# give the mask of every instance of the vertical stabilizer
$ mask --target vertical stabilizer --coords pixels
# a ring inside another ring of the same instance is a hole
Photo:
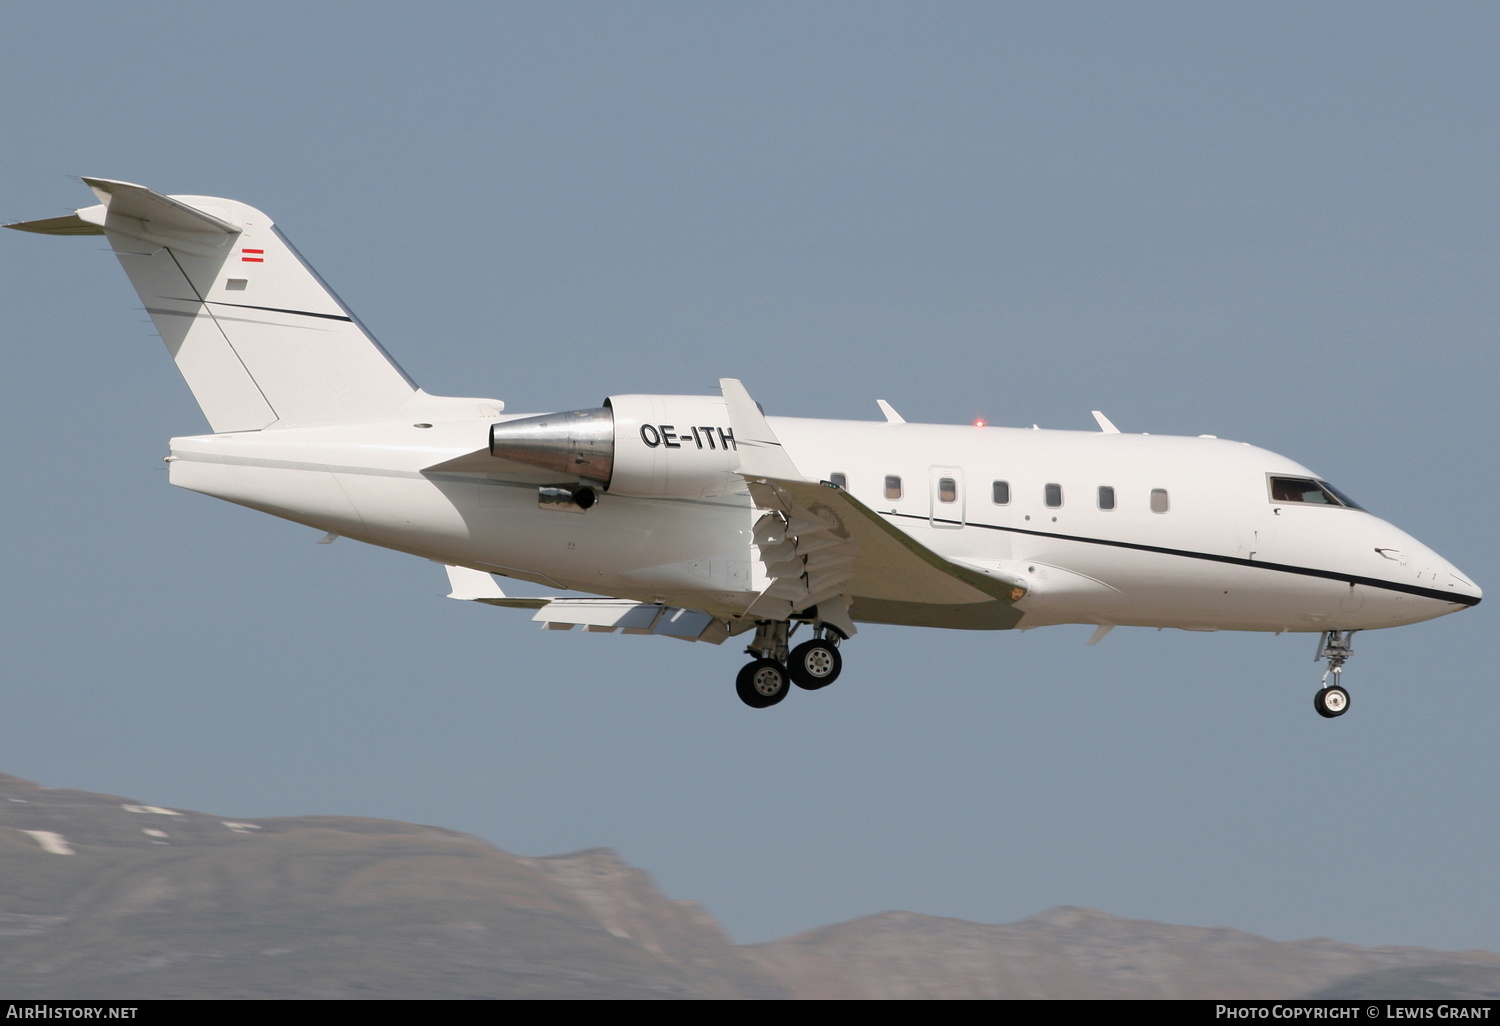
[[[390,417],[417,391],[410,380],[260,211],[232,200],[192,196],[165,196],[138,185],[101,179],[83,179],[102,202],[70,216],[9,226],[47,234],[105,234],[215,433],[254,430],[271,426],[346,422]]]

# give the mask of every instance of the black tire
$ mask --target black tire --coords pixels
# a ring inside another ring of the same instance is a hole
[[[777,661],[770,659],[758,659],[746,665],[739,671],[736,681],[736,691],[742,701],[752,708],[767,708],[782,701],[790,689],[790,683],[786,669]]]
[[[812,639],[801,644],[792,650],[788,663],[788,671],[792,680],[797,686],[806,690],[817,690],[834,682],[841,673],[842,659],[837,647],[827,640]]]
[[[1319,715],[1328,718],[1334,718],[1342,715],[1348,710],[1350,699],[1348,692],[1340,686],[1336,685],[1321,689],[1315,694],[1315,708]]]

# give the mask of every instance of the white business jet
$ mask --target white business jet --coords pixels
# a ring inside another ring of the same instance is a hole
[[[882,399],[883,421],[860,422],[766,417],[739,380],[722,379],[720,395],[615,395],[596,408],[541,415],[507,415],[500,400],[431,396],[418,389],[260,211],[229,199],[161,194],[126,182],[84,178],[100,203],[66,216],[8,226],[51,235],[106,235],[214,432],[170,440],[171,483],[340,535],[446,564],[454,598],[529,609],[546,628],[651,634],[718,644],[744,633],[752,659],[736,679],[740,699],[758,709],[779,703],[794,685],[815,691],[840,676],[842,644],[862,622],[994,631],[1067,623],[1096,625],[1095,642],[1115,626],[1316,633],[1325,669],[1314,706],[1326,718],[1346,712],[1350,697],[1340,681],[1354,631],[1416,623],[1479,604],[1481,589],[1423,543],[1371,514],[1305,467],[1261,448],[1215,438],[1126,435],[1096,411],[1098,433],[907,423]],[[496,575],[600,597],[509,597]]]

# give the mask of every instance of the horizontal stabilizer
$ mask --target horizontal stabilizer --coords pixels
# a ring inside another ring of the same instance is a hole
[[[154,233],[163,235],[180,232],[237,235],[242,231],[241,226],[211,212],[189,204],[178,198],[160,194],[143,186],[112,180],[83,177],[83,181],[106,207],[110,217],[132,218],[148,224]]]
[[[102,225],[86,221],[75,213],[59,217],[6,224],[7,228],[41,234],[65,236],[92,235],[105,235]]]

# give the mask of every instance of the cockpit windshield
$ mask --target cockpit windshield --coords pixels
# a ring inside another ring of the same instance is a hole
[[[1295,503],[1332,506],[1363,510],[1361,506],[1327,482],[1315,479],[1268,475],[1271,503]]]

